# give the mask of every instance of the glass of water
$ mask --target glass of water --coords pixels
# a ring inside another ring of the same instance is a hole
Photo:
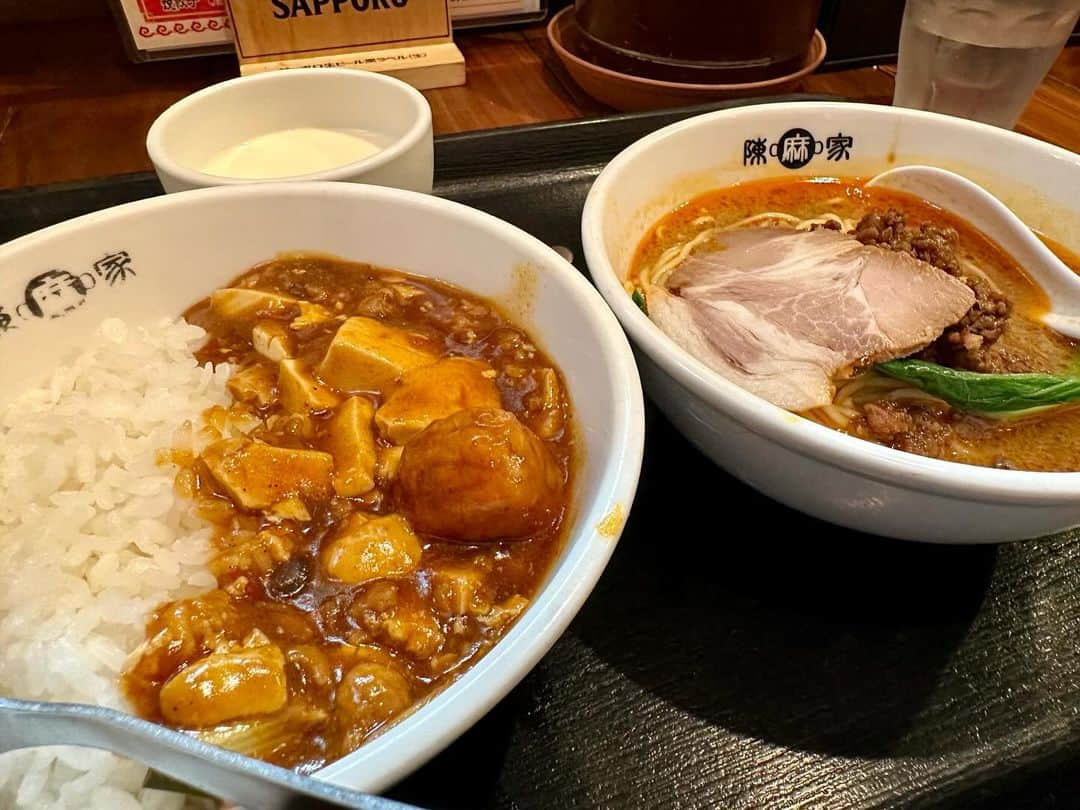
[[[1005,127],[1012,127],[1063,47],[1080,15],[1080,0],[907,0],[902,24],[894,105],[939,112]]]

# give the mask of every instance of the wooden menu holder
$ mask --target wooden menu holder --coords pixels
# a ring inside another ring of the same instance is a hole
[[[280,69],[300,67],[343,67],[377,71],[399,78],[420,89],[460,85],[466,82],[464,57],[452,40],[449,0],[227,0],[242,75]]]

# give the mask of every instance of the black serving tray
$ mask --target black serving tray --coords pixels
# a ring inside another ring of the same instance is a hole
[[[1014,545],[947,547],[893,541],[844,530],[797,514],[732,480],[688,445],[657,411],[649,409],[644,472],[636,503],[617,552],[594,593],[563,638],[514,692],[446,751],[391,792],[395,797],[432,808],[662,808],[887,807],[1080,808],[1080,545],[1077,533]],[[441,137],[437,143],[437,193],[491,212],[580,255],[579,218],[585,194],[602,165],[629,142],[696,109]],[[0,193],[0,241],[102,207],[162,193],[152,175],[135,175]]]

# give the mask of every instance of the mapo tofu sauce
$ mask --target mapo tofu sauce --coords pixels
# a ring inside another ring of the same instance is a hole
[[[212,442],[198,455],[173,453],[182,466],[176,484],[215,526],[214,591],[161,606],[147,626],[147,641],[123,679],[125,690],[142,716],[196,733],[204,740],[306,772],[345,755],[461,673],[495,643],[529,604],[557,552],[569,505],[575,455],[568,403],[560,373],[527,334],[507,321],[491,303],[444,284],[379,268],[312,256],[287,256],[255,268],[185,313],[211,335],[198,360],[233,364],[233,406],[208,415]]]

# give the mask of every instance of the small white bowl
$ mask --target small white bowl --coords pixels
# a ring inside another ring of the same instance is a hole
[[[647,390],[672,421],[696,446],[723,468],[769,496],[812,515],[869,533],[939,543],[1001,542],[1038,536],[1080,525],[1080,473],[1043,473],[982,468],[909,454],[837,432],[783,410],[751,394],[717,374],[672,341],[634,305],[622,285],[635,248],[657,218],[699,193],[746,180],[805,175],[871,176],[894,165],[924,163],[957,171],[986,186],[1032,226],[1075,251],[1080,247],[1080,155],[1005,130],[952,117],[904,109],[862,104],[802,102],[754,105],[703,115],[661,129],[627,148],[603,170],[589,194],[583,214],[583,245],[592,278],[634,341]],[[785,157],[775,146],[787,135],[810,135],[808,150]]]
[[[438,278],[502,303],[518,324],[528,329],[564,373],[578,428],[577,446],[581,459],[575,475],[571,524],[559,555],[531,604],[502,640],[456,681],[384,733],[317,774],[335,783],[373,792],[387,788],[443,748],[506,695],[558,639],[595,585],[616,545],[633,500],[642,461],[644,424],[642,392],[632,353],[624,333],[599,294],[576,269],[541,241],[490,215],[434,196],[349,183],[279,183],[211,189],[141,201],[77,218],[0,246],[0,305],[16,319],[16,328],[0,332],[0,403],[43,381],[55,366],[71,357],[105,317],[120,317],[137,324],[171,318],[255,264],[287,251],[317,251]],[[94,270],[103,257],[121,254],[125,273],[103,277]],[[50,305],[44,308],[36,296],[48,279]]]
[[[222,82],[192,94],[173,104],[154,121],[147,135],[146,148],[166,193],[197,188],[290,180],[327,180],[368,183],[430,193],[433,181],[433,140],[431,110],[424,96],[409,84],[377,73],[337,68],[310,68],[268,72]],[[317,172],[265,180],[240,179],[209,174],[201,170],[211,158],[223,150],[260,135],[300,127],[368,130],[391,140],[388,146],[373,156]]]

